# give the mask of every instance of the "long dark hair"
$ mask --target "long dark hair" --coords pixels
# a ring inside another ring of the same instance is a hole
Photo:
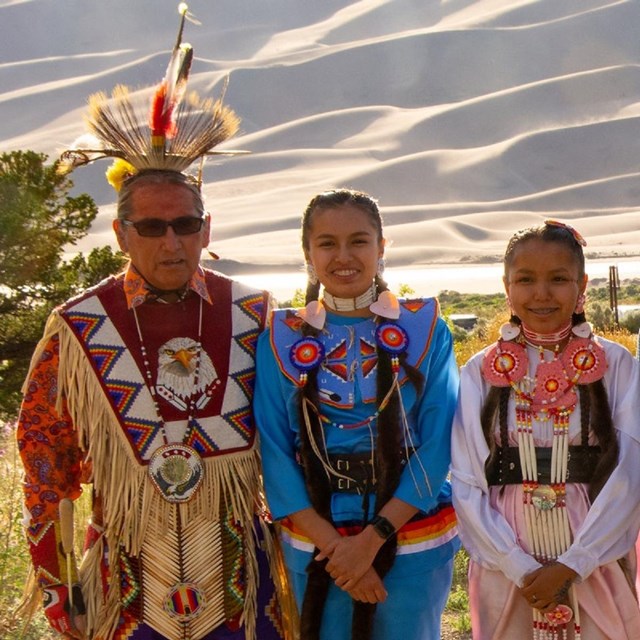
[[[311,438],[322,443],[322,423],[318,416],[320,409],[316,368],[308,373],[307,378],[298,395],[300,426],[300,455],[308,491],[313,507],[323,518],[333,523],[331,512],[331,489],[328,476],[314,452],[305,426],[304,403],[315,408],[315,412],[306,412],[311,421]],[[379,512],[393,495],[399,483],[402,467],[403,432],[400,420],[399,390],[397,388],[377,419],[377,433],[375,457],[377,480],[375,495],[375,513]],[[304,213],[302,221],[302,246],[306,253],[309,248],[309,236],[312,226],[314,213],[320,210],[351,205],[364,212],[370,219],[376,229],[379,242],[383,237],[383,225],[377,202],[367,194],[349,189],[340,189],[319,194],[311,200]],[[326,562],[312,560],[307,568],[308,580],[301,615],[301,637],[310,640],[318,639],[324,605],[331,579],[325,568]],[[352,624],[352,640],[364,640],[370,639],[375,605],[354,601]],[[394,380],[390,354],[377,345],[377,359],[376,403],[380,407]],[[382,579],[390,569],[395,559],[397,540],[395,534],[384,543],[372,565]],[[419,393],[424,383],[423,375],[406,361],[406,354],[402,354],[400,361],[402,368]],[[318,299],[321,284],[308,282],[305,304]],[[377,294],[388,289],[387,283],[378,274],[375,279]],[[302,330],[305,335],[319,336],[318,330],[305,323]]]
[[[589,488],[589,497],[593,501],[606,482],[617,463],[619,450],[606,389],[602,379],[586,385],[578,385],[582,430],[582,444],[587,445],[589,429],[595,434],[601,451]],[[552,223],[546,223],[539,226],[532,227],[518,231],[510,239],[503,259],[505,278],[508,278],[515,251],[522,244],[533,239],[538,239],[544,242],[560,244],[570,250],[574,257],[578,268],[580,280],[585,276],[585,259],[582,244],[578,241],[576,232],[569,227]],[[481,423],[484,435],[490,450],[490,454],[485,465],[485,469],[496,463],[497,448],[493,432],[497,417],[499,426],[501,446],[506,448],[508,444],[507,431],[507,405],[510,394],[510,387],[491,387],[481,411]],[[586,321],[585,313],[572,313],[572,327]],[[505,451],[500,463],[506,465],[509,461]],[[521,324],[520,319],[512,314],[511,322]]]

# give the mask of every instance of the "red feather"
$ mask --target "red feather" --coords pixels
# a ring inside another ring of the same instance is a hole
[[[192,45],[182,43],[182,35],[187,8],[185,4],[181,4],[179,8],[182,17],[177,39],[164,79],[158,87],[152,99],[149,124],[152,137],[165,139],[174,137],[177,129],[175,118],[176,108],[182,100],[185,90],[193,55]]]
[[[150,115],[150,128],[153,136],[165,136],[166,134],[167,121],[165,109],[166,85],[163,81],[158,87],[152,99]]]

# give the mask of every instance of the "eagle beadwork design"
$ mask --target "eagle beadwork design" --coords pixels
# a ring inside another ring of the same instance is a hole
[[[179,337],[171,339],[163,344],[158,351],[158,367],[157,384],[159,393],[168,401],[179,409],[186,409],[186,400],[192,396],[204,392],[217,378],[217,373],[210,357],[199,345],[195,339],[188,337]]]

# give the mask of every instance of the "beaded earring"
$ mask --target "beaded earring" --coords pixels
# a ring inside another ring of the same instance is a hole
[[[310,284],[315,285],[319,282],[318,277],[314,267],[311,263],[307,262],[305,265],[305,268],[307,275],[308,280]]]

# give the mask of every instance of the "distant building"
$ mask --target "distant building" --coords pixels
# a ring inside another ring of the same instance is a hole
[[[471,314],[449,314],[449,318],[453,324],[466,330],[470,330],[474,328],[477,323],[478,319],[477,315]]]
[[[628,313],[635,311],[640,311],[640,305],[619,304],[621,305],[618,305],[619,317],[622,317]]]

